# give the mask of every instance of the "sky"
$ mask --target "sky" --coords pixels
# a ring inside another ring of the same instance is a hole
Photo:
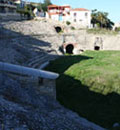
[[[107,12],[109,13],[108,17],[114,22],[120,22],[120,0],[52,0],[50,1],[54,4],[61,5],[66,5],[66,4],[71,6],[73,8],[85,8],[91,10],[96,9],[100,11]],[[43,0],[26,0],[28,1],[37,2],[41,2],[39,1],[43,2]]]

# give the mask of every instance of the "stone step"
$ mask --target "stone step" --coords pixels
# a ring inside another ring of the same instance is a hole
[[[45,60],[41,61],[38,63],[32,66],[34,68],[41,68],[39,69],[44,68],[44,65],[49,64],[49,62],[56,59],[54,56],[53,58],[43,59]]]
[[[53,59],[54,58],[52,58],[48,56],[47,56],[45,57],[44,57],[41,59],[36,63],[31,66],[34,68],[38,68],[44,63],[49,61]]]
[[[39,69],[43,69],[48,65],[49,65],[50,62],[48,61],[46,62],[44,62],[41,66],[40,64]]]
[[[28,61],[27,62],[28,65],[30,66],[39,60],[40,58],[45,56],[45,54],[40,54],[42,55],[38,55],[34,57]]]
[[[28,64],[28,66],[33,67],[40,63],[41,62],[42,62],[48,58],[48,55],[47,55],[40,57],[35,60],[34,60]]]

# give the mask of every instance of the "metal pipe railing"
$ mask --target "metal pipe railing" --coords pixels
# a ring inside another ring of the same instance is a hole
[[[47,79],[55,79],[59,77],[59,74],[47,71],[45,71],[41,70],[28,67],[26,67],[18,65],[11,64],[2,62],[0,62],[0,71],[5,72],[6,72],[19,75],[24,76],[31,76],[35,77],[33,76]]]

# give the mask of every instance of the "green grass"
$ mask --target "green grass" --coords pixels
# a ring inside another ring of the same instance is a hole
[[[117,35],[119,33],[116,31],[110,30],[98,28],[94,28],[92,29],[88,29],[87,32],[91,34],[100,34],[113,35]]]
[[[87,51],[82,54],[83,55],[73,56],[65,56],[51,62],[49,66],[45,69],[56,72],[60,74],[60,76],[57,80],[57,98],[60,102],[61,104],[70,109],[76,112],[81,116],[86,118],[91,121],[103,127],[111,129],[114,123],[120,123],[120,51]]]

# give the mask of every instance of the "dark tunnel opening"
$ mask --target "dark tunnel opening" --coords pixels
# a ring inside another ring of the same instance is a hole
[[[62,28],[58,26],[56,27],[55,28],[56,32],[59,33],[62,31]]]
[[[99,51],[100,49],[100,47],[99,46],[95,46],[94,49],[94,50]]]
[[[70,54],[74,54],[73,53],[74,46],[71,44],[70,44],[66,46],[66,53]]]

